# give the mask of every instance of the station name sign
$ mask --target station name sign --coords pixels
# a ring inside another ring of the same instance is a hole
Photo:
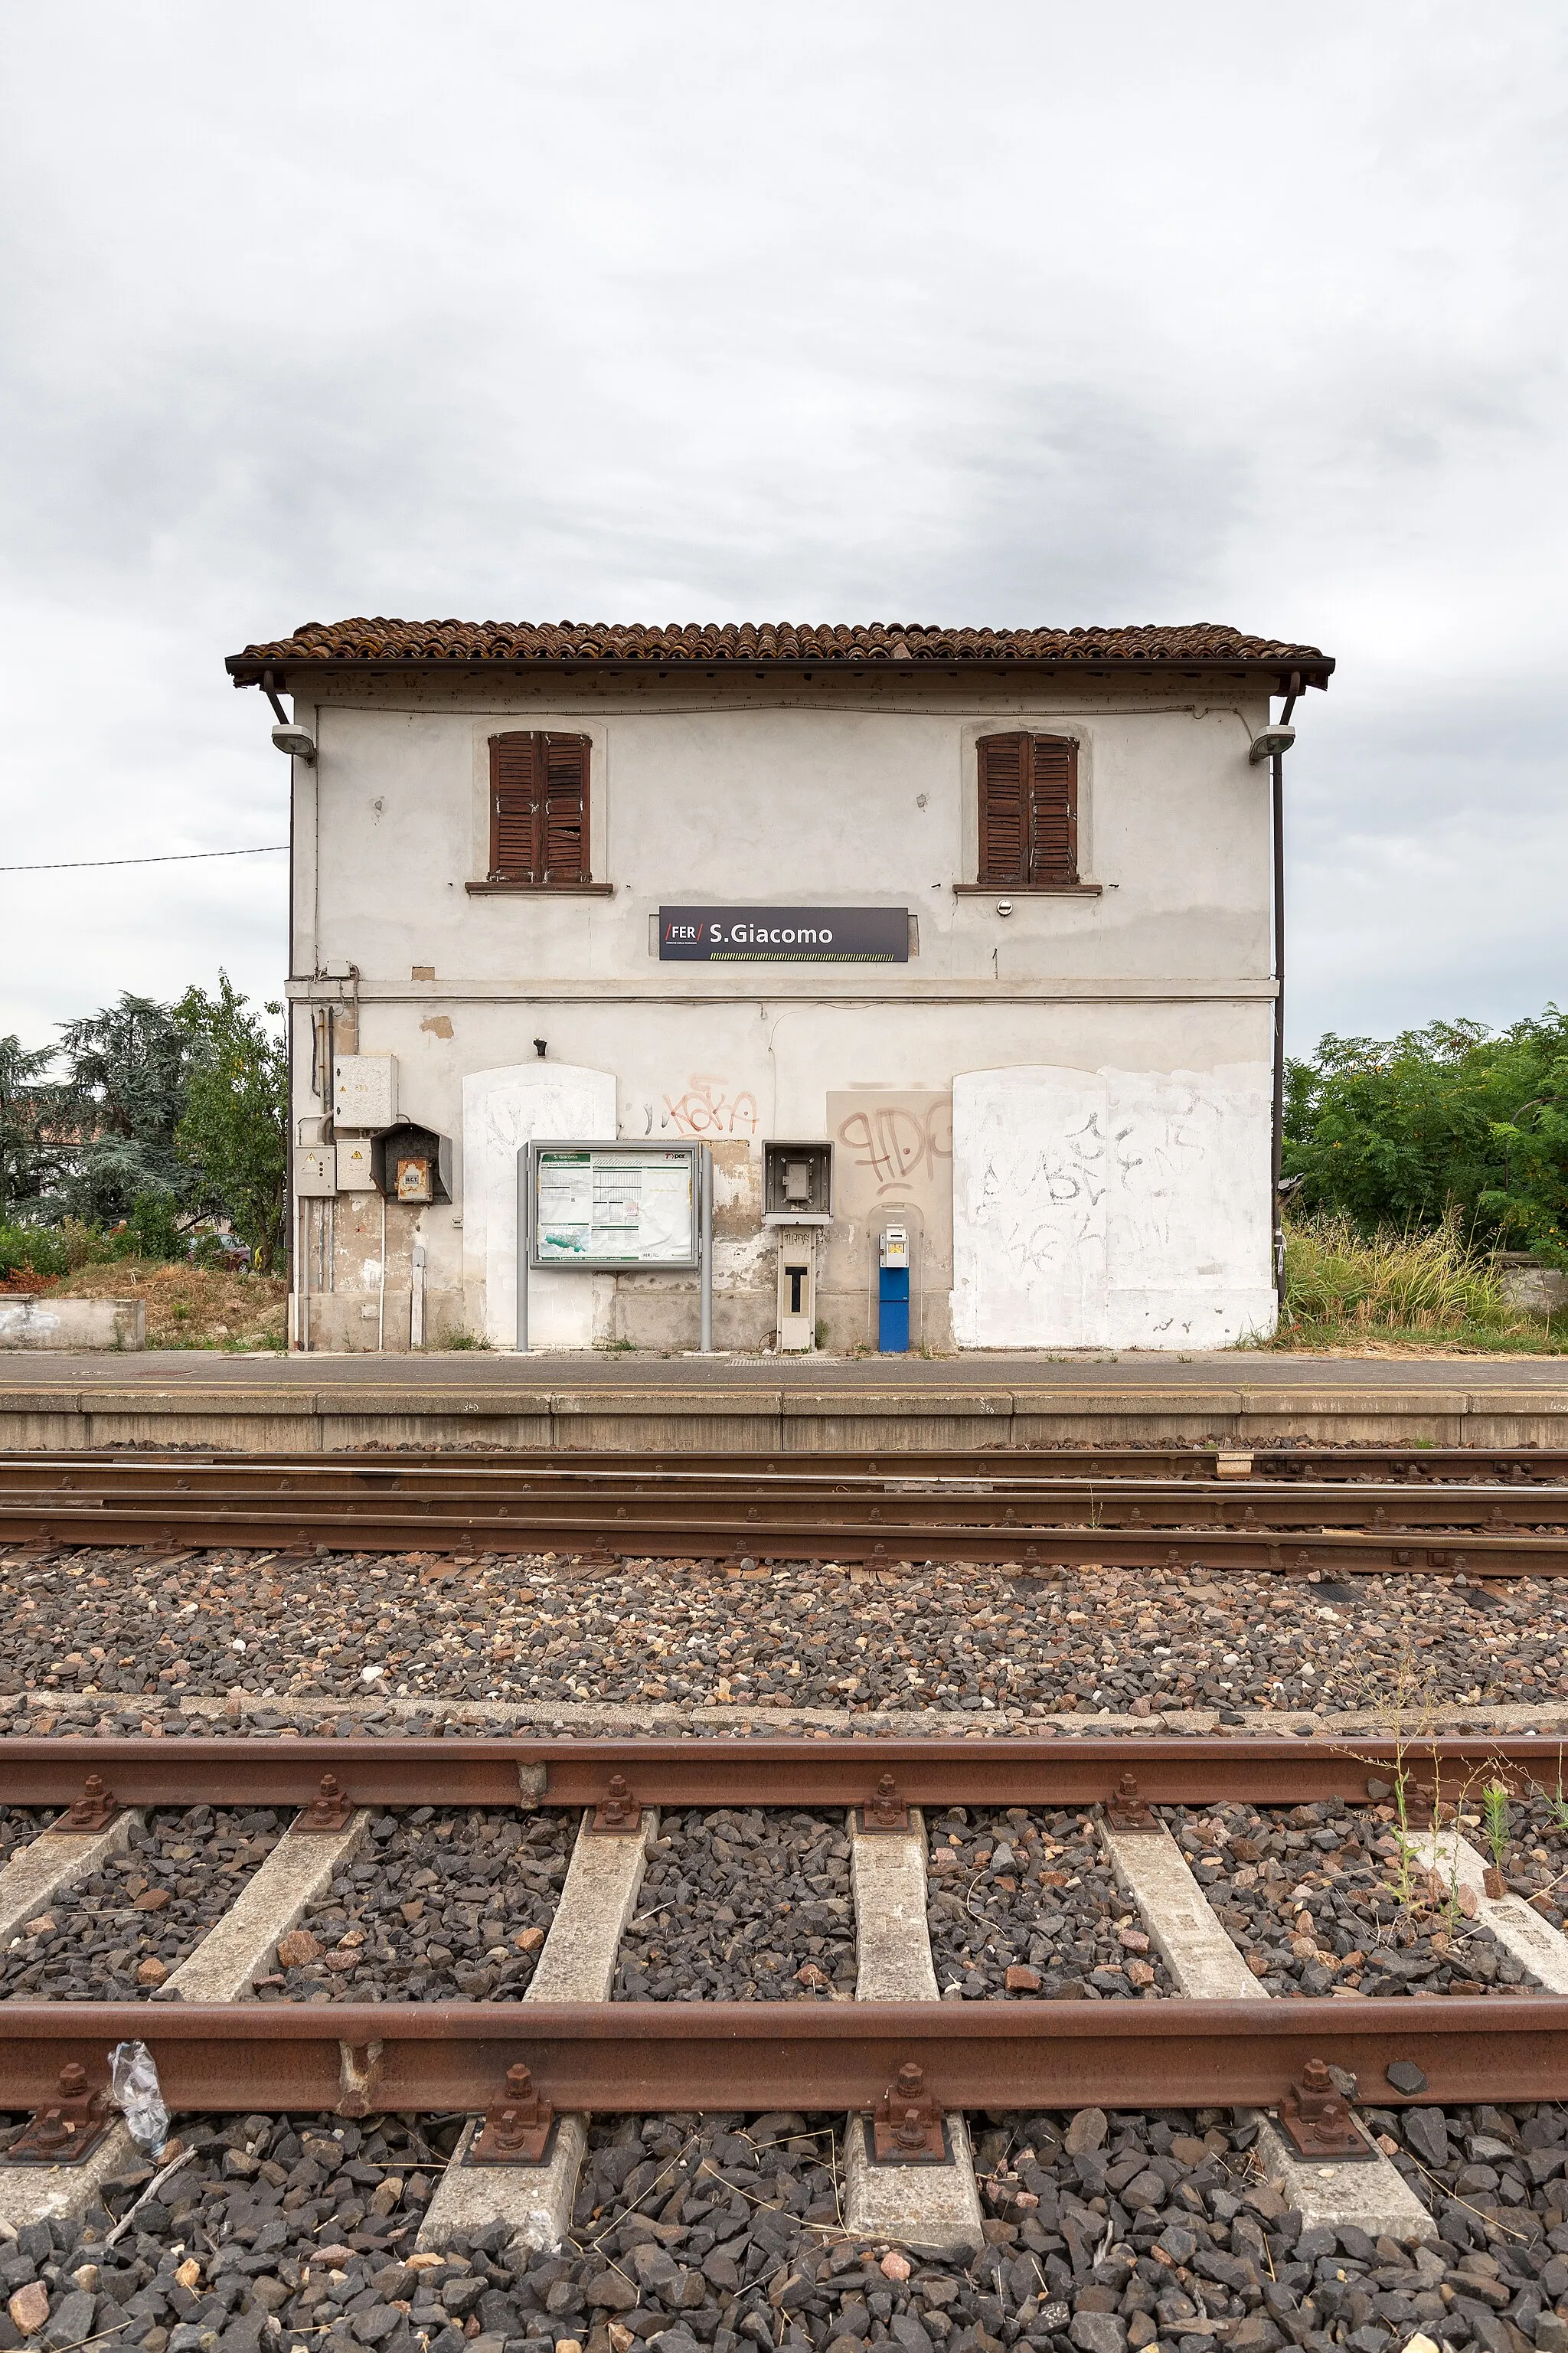
[[[905,908],[811,908],[753,906],[673,906],[659,910],[659,953],[660,960],[842,963],[905,963],[910,955],[910,915]]]

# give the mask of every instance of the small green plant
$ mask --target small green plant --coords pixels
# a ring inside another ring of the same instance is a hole
[[[447,1334],[437,1345],[449,1350],[489,1350],[491,1345],[487,1339],[464,1328],[456,1328]]]
[[[1485,1834],[1494,1864],[1500,1872],[1509,1841],[1509,1791],[1501,1782],[1494,1780],[1484,1787],[1479,1794]]]
[[[40,1276],[62,1276],[69,1270],[66,1240],[56,1229],[39,1226],[0,1226],[0,1279],[22,1268]]]
[[[630,1339],[623,1336],[615,1340],[601,1344],[603,1353],[636,1353],[637,1345]]]
[[[1568,1798],[1563,1789],[1562,1759],[1560,1751],[1557,1780],[1554,1790],[1546,1797],[1552,1810],[1555,1827],[1561,1831],[1568,1831]]]

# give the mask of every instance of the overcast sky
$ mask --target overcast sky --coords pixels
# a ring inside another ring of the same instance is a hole
[[[779,7],[341,0],[240,11],[197,0],[3,0],[3,702],[0,863],[281,842],[288,778],[259,697],[229,688],[223,656],[302,622],[359,614],[575,620],[871,619],[1008,625],[1211,620],[1323,646],[1341,664],[1329,693],[1307,698],[1289,766],[1292,1045],[1462,1013],[1501,1023],[1564,996],[1564,146],[1568,16],[1557,0],[1490,8],[1321,0],[1307,13],[1229,5],[816,5]],[[117,871],[0,876],[0,1027],[35,1044],[126,987],[168,997],[219,967],[264,997],[284,975],[285,860],[268,857]]]

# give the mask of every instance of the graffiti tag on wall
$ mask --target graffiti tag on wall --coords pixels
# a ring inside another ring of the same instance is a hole
[[[851,1166],[870,1176],[877,1198],[934,1179],[941,1165],[952,1159],[952,1099],[942,1095],[919,1107],[896,1100],[865,1102],[839,1121],[835,1139]]]
[[[690,1137],[754,1136],[760,1118],[755,1096],[747,1089],[731,1096],[722,1080],[695,1074],[689,1079],[686,1092],[677,1099],[668,1094],[663,1098],[668,1120],[682,1134]]]

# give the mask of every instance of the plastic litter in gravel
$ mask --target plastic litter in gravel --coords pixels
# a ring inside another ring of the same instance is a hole
[[[197,1807],[155,1810],[132,1830],[126,1852],[109,1855],[98,1872],[61,1888],[0,1959],[0,1999],[122,2000],[153,1995],[234,1901],[280,1835],[280,1816],[272,1810]]]
[[[280,1944],[275,1974],[258,1981],[258,1999],[278,2000],[502,2000],[520,1998],[531,1980],[555,1910],[579,1822],[575,1812],[458,1811],[425,1808],[378,1817],[359,1853],[337,1866],[329,1890]]]
[[[0,1691],[86,1694],[144,1704],[238,1688],[276,1699],[415,1696],[825,1707],[1146,1713],[1158,1707],[1340,1711],[1380,1704],[1568,1704],[1568,1597],[1553,1580],[1522,1581],[1471,1610],[1447,1578],[1358,1577],[1342,1590],[1261,1575],[1083,1569],[1047,1586],[993,1568],[914,1567],[886,1588],[820,1564],[782,1566],[752,1580],[680,1560],[605,1568],[570,1556],[490,1557],[469,1567],[426,1556],[326,1556],[306,1567],[245,1553],[194,1558],[173,1574],[136,1552],[102,1551],[0,1571],[8,1632]],[[60,1626],[67,1614],[74,1648],[61,1652]]]
[[[856,1934],[849,1865],[850,1845],[843,1813],[720,1809],[664,1813],[638,1896],[637,1914],[623,1936],[612,1998],[622,2000],[771,2000],[852,1997],[856,1974]]]
[[[1460,1891],[1404,1853],[1391,1805],[1352,1809],[1331,1799],[1287,1810],[1227,1805],[1199,1812],[1178,1808],[1161,1809],[1219,1919],[1269,1993],[1319,1996],[1341,1989],[1371,1996],[1501,1992],[1539,1984],[1465,1908]]]
[[[1164,1965],[1119,1888],[1087,1814],[1014,1809],[952,1809],[928,1818],[929,1878],[928,1921],[939,1989],[948,1999],[1153,1999],[1173,1991]]]

